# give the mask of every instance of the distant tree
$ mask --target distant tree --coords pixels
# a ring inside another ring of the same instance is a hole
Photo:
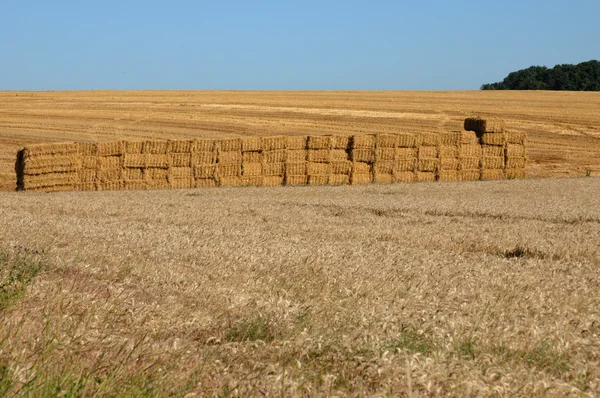
[[[577,65],[565,64],[557,65],[551,69],[543,66],[534,66],[510,73],[502,82],[483,84],[480,90],[558,90],[581,91],[600,91],[600,61],[592,60]]]

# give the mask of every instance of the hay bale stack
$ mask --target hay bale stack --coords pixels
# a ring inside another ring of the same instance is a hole
[[[238,184],[245,186],[263,186],[263,141],[261,137],[245,137],[241,139],[242,160],[241,165],[241,182]]]
[[[332,136],[309,136],[307,142],[307,185],[325,185],[329,183],[329,177],[331,173],[330,165],[333,160],[340,157],[340,151],[342,152],[341,160],[345,159],[347,155],[345,151],[340,149],[333,149],[333,142],[334,140]]]
[[[506,132],[505,157],[505,162],[504,177],[508,179],[521,178],[525,178],[526,174],[525,169],[527,161],[526,145],[526,134],[521,132]]]
[[[437,181],[459,181],[460,175],[459,176],[460,164],[460,154],[462,139],[462,132],[458,131],[448,132],[439,133],[440,137],[439,156],[439,162],[437,174]]]
[[[459,161],[459,166],[458,181],[475,181],[480,179],[481,171],[482,147],[480,143],[480,140],[476,133],[472,131],[461,131],[460,133],[461,139],[460,139],[458,159]]]
[[[479,117],[473,117],[469,118],[466,118],[464,122],[464,130],[476,132],[480,135],[488,133],[503,133],[505,130],[505,123],[502,119],[493,117],[484,119]]]
[[[437,180],[440,163],[441,136],[437,133],[423,133],[419,135],[421,145],[418,148],[417,165],[416,180],[420,182],[428,182]]]
[[[365,184],[372,183],[374,179],[375,149],[375,135],[355,135],[350,138],[349,146],[350,150],[350,159],[352,162],[352,168],[350,182],[353,185]]]
[[[74,143],[55,143],[49,144],[32,145],[18,152],[15,167],[17,174],[17,189],[21,190],[44,191],[52,191],[52,192],[73,190],[79,187],[80,182],[78,173],[82,166],[82,157],[78,151],[90,153],[96,148],[91,145],[81,145]]]
[[[304,136],[291,136],[286,137],[285,150],[285,185],[305,185],[308,183],[307,170],[308,142],[308,137]]]

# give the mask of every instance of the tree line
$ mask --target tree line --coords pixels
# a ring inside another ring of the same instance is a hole
[[[481,86],[481,90],[551,90],[574,91],[600,91],[600,62],[596,60],[583,62],[576,65],[570,64],[565,64],[557,65],[552,68],[548,68],[543,66],[534,66],[511,73],[501,82],[485,84]]]

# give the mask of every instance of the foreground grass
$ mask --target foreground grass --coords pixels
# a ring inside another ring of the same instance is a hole
[[[3,275],[13,275],[4,305],[0,311],[0,396],[260,396],[264,395],[467,396],[596,396],[600,391],[600,245],[600,179],[548,181],[511,181],[465,184],[425,184],[285,189],[221,189],[197,191],[0,195],[0,225],[0,245],[4,245]],[[26,248],[10,247],[11,242],[23,242]]]

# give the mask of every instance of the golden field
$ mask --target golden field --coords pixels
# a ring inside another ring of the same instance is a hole
[[[600,177],[578,178],[323,187],[233,188],[189,190],[38,193],[0,191],[0,395],[45,396],[382,396],[599,396],[600,383]],[[9,268],[23,278],[7,278]]]
[[[588,172],[595,176],[600,169],[600,94],[576,92],[508,92],[471,91],[457,92],[403,92],[339,91],[321,92],[178,91],[86,91],[80,92],[0,92],[0,189],[11,190],[15,187],[14,163],[17,150],[27,144],[62,141],[82,141],[91,142],[124,139],[215,138],[260,135],[352,134],[392,132],[426,132],[461,129],[464,118],[470,116],[499,116],[507,121],[510,130],[527,132],[529,137],[529,153],[528,176],[535,177],[581,176]]]

